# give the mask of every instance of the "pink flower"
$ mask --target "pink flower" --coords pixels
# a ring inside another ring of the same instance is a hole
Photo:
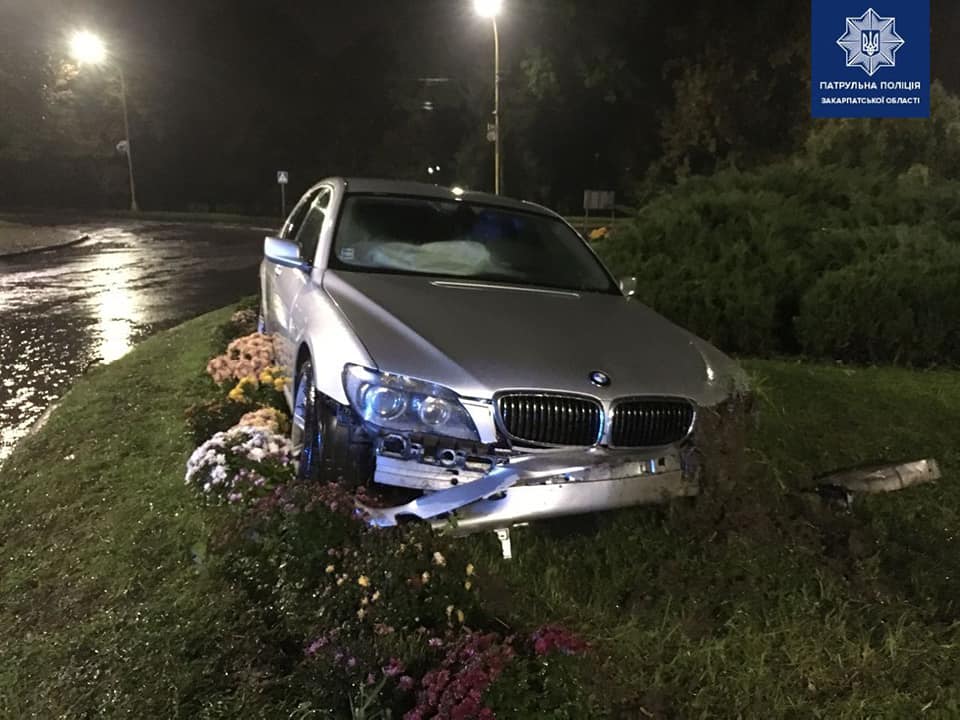
[[[539,656],[544,656],[556,652],[567,655],[574,655],[581,654],[587,650],[589,646],[582,638],[568,630],[559,626],[549,625],[541,628],[534,633],[532,637],[535,653]]]
[[[404,672],[405,668],[402,662],[396,658],[391,658],[388,664],[384,667],[382,669],[385,675],[389,677],[396,677],[400,675]]]
[[[515,654],[509,639],[505,640],[496,635],[484,635],[473,632],[449,648],[440,668],[429,671],[421,681],[416,708],[405,716],[405,720],[417,720],[421,718],[433,718],[449,720],[473,720],[482,717],[486,720],[495,720],[492,711],[484,706],[482,700],[484,693],[503,671]]]

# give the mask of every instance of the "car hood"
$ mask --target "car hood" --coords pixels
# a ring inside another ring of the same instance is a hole
[[[460,282],[410,276],[329,271],[324,276],[323,287],[339,307],[380,370],[430,381],[450,388],[465,397],[488,398],[501,391],[518,390],[582,393],[608,402],[620,397],[658,395],[685,397],[708,407],[728,397],[736,365],[719,351],[639,303],[617,295],[552,291],[473,282]],[[598,387],[590,381],[595,370],[605,373],[612,379],[609,387]]]

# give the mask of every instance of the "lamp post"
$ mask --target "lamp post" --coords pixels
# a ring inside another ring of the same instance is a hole
[[[78,64],[101,65],[107,60],[108,56],[106,47],[102,39],[96,35],[87,31],[78,31],[70,38],[70,53],[72,57]],[[133,162],[125,75],[120,62],[114,62],[119,78],[125,137],[125,152],[127,160],[131,207],[131,211],[140,212],[137,200]]]
[[[479,16],[491,19],[493,29],[495,50],[495,95],[494,118],[495,148],[495,194],[501,194],[503,173],[501,120],[502,116],[501,103],[501,83],[502,79],[500,55],[500,39],[497,19],[502,10],[504,0],[475,0],[475,9]]]

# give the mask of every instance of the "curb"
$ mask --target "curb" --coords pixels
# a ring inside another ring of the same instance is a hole
[[[12,252],[10,253],[0,253],[0,260],[21,257],[46,252],[72,247],[86,241],[90,240],[90,235],[83,235],[77,239],[54,245],[43,246],[26,250]]]

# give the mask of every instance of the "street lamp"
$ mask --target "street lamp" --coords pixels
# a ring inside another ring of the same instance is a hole
[[[495,106],[494,110],[495,156],[495,192],[498,196],[501,192],[502,178],[501,99],[501,84],[502,76],[500,64],[500,43],[497,19],[503,8],[503,0],[475,0],[475,9],[479,16],[491,19],[493,29],[495,49]]]
[[[72,35],[69,42],[70,56],[80,65],[100,65],[105,63],[109,57],[105,44],[100,37],[88,31],[78,31]],[[127,159],[131,206],[132,212],[138,212],[139,208],[136,197],[136,190],[134,174],[127,99],[126,83],[122,65],[118,62],[113,62],[119,76],[125,135],[125,152]]]
[[[102,63],[106,60],[106,48],[103,42],[99,37],[88,31],[78,31],[70,38],[70,52],[72,57],[80,64],[85,64],[98,65]]]

